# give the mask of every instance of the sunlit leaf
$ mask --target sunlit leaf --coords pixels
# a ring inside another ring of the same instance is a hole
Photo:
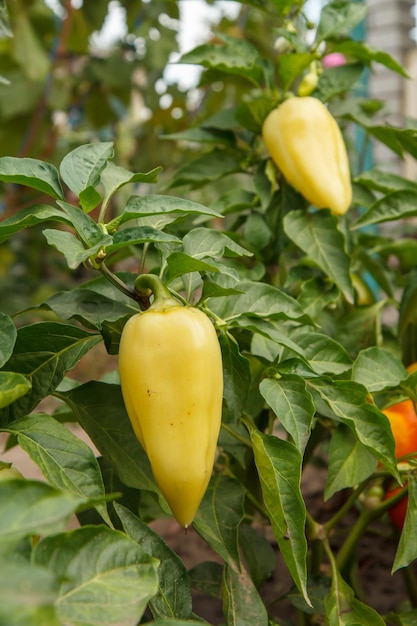
[[[158,577],[157,572],[158,562],[147,555],[143,549],[123,533],[99,526],[82,528],[42,540],[35,548],[33,562],[41,566],[48,566],[61,583],[55,605],[61,623],[81,626],[99,621],[101,626],[112,626],[116,623],[121,626],[135,626],[140,620],[149,601],[157,592]]]
[[[9,359],[12,353],[17,334],[16,328],[14,323],[12,319],[4,313],[0,312],[0,368]]]
[[[4,557],[0,562],[0,623],[12,626],[18,625],[37,626],[60,626],[54,607],[58,592],[58,582],[54,574],[45,567],[40,567],[23,560],[19,562],[12,562]],[[22,589],[26,590],[23,594]]]
[[[82,502],[82,499],[68,492],[62,492],[45,483],[31,480],[9,480],[0,482],[0,547],[4,543],[16,541],[30,535],[45,535],[64,530],[68,523],[71,516]]]
[[[12,424],[8,430],[17,435],[18,441],[23,450],[25,450],[40,469],[45,477],[51,485],[61,490],[70,492],[81,498],[98,501],[105,498],[103,481],[97,461],[91,448],[53,418],[44,414],[36,414],[19,419]],[[97,509],[105,521],[111,525],[105,504],[97,504]]]
[[[26,394],[31,389],[31,382],[24,376],[15,372],[1,371],[0,374],[0,409],[9,405],[19,398]]]

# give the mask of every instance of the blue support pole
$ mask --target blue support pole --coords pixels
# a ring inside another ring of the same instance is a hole
[[[355,174],[371,169],[373,166],[373,159],[372,146],[366,133],[361,127],[355,125],[354,139],[354,143],[358,157]],[[358,98],[367,98],[369,95],[369,69],[366,67],[360,79],[353,89],[354,96]],[[364,20],[354,28],[351,34],[353,39],[359,41],[366,41],[366,20]],[[354,0],[357,2],[363,3],[363,0]]]

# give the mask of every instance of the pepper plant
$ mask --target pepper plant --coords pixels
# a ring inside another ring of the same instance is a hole
[[[372,625],[416,623],[417,595],[412,569],[416,558],[417,488],[413,455],[397,463],[394,438],[384,408],[407,397],[416,403],[417,374],[408,366],[417,361],[416,327],[417,255],[409,220],[417,215],[417,183],[377,168],[365,171],[353,143],[358,128],[368,142],[381,141],[398,155],[417,155],[416,131],[387,125],[381,118],[382,103],[352,96],[356,84],[369,65],[379,63],[405,77],[404,69],[388,55],[350,37],[351,30],[365,18],[365,6],[341,0],[324,6],[313,36],[301,2],[246,2],[241,7],[248,21],[261,17],[275,26],[275,47],[270,49],[240,36],[224,33],[183,56],[182,62],[202,65],[202,86],[219,81],[245,89],[242,100],[205,118],[203,112],[195,125],[160,141],[195,143],[195,156],[165,178],[161,166],[139,174],[119,165],[113,141],[84,144],[65,154],[58,168],[46,161],[12,156],[0,157],[0,181],[36,190],[42,199],[0,222],[0,241],[19,236],[21,230],[40,226],[47,244],[60,252],[74,275],[73,287],[53,294],[35,308],[0,317],[0,431],[9,435],[8,447],[20,446],[41,469],[45,481],[21,477],[5,462],[0,471],[0,624],[15,625],[70,626],[134,626],[144,622],[162,626],[211,623],[193,608],[193,589],[222,602],[224,625],[259,626],[295,624]],[[129,318],[149,306],[149,300],[134,289],[137,275],[156,273],[175,297],[202,310],[215,326],[222,353],[224,386],[223,411],[217,458],[209,485],[189,533],[198,533],[217,557],[189,569],[155,529],[154,521],[172,515],[155,482],[146,453],[135,436],[124,405],[117,368],[99,380],[78,383],[72,374],[88,353],[104,343],[110,362],[118,353],[123,328]],[[342,216],[309,205],[302,188],[295,191],[272,161],[262,138],[263,122],[272,110],[310,84],[309,96],[323,101],[342,130],[350,153],[353,196],[350,209]],[[378,519],[396,550],[391,571],[404,572],[409,596],[404,608],[383,614],[368,602],[361,585],[358,545]],[[323,516],[314,515],[305,500],[303,476],[318,463],[327,470],[320,497],[327,510]],[[264,588],[276,565],[277,550],[291,579],[286,591],[266,600]],[[407,491],[408,505],[402,534],[394,534],[386,511]],[[324,70],[321,60],[330,53],[343,53],[346,64]],[[405,486],[388,503],[383,494],[393,482]],[[76,421],[96,448],[85,443],[69,426]],[[348,515],[355,522],[350,528],[343,524]],[[75,514],[79,524],[67,529]],[[280,613],[282,602],[293,607]]]

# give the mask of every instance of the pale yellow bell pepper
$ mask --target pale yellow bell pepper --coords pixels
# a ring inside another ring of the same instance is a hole
[[[315,97],[292,97],[286,100],[270,113],[265,119],[262,130],[263,140],[273,160],[288,182],[318,209],[327,208],[337,215],[344,215],[351,205],[352,191],[349,162],[346,148],[340,128],[324,104]]]
[[[183,306],[168,293],[156,277],[146,275],[139,277],[140,289],[149,287],[156,296],[150,308],[131,317],[122,331],[119,354],[119,369],[122,392],[127,412],[137,437],[148,456],[155,480],[178,522],[185,527],[191,524],[207,488],[214,464],[222,412],[223,380],[221,351],[214,326],[205,313],[194,307]]]

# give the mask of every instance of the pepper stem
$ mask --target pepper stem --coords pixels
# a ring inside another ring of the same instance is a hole
[[[180,305],[179,301],[174,298],[168,289],[157,275],[151,274],[142,274],[137,277],[134,284],[135,291],[144,309],[163,309],[174,306],[178,307]],[[154,299],[151,304],[150,298],[153,294]]]

